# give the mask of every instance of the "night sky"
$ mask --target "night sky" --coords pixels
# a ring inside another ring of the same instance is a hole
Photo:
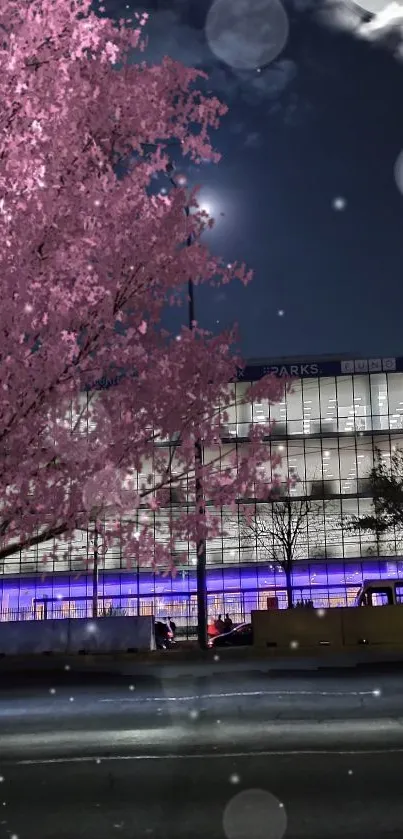
[[[182,167],[190,185],[203,184],[201,197],[217,219],[216,227],[207,236],[211,250],[229,261],[244,260],[254,271],[254,280],[246,289],[235,282],[224,289],[196,289],[197,320],[206,328],[215,330],[239,322],[242,351],[247,358],[331,354],[382,356],[403,355],[403,195],[398,189],[395,164],[403,145],[403,17],[398,21],[399,5],[379,0],[360,0],[360,5],[382,14],[376,17],[363,13],[354,2],[322,0],[282,0],[289,28],[284,47],[273,61],[245,69],[231,67],[232,55],[243,55],[229,46],[228,61],[220,60],[209,46],[205,26],[212,0],[155,0],[148,4],[105,2],[108,15],[128,15],[135,10],[149,12],[147,61],[157,62],[166,54],[190,66],[203,68],[211,76],[206,87],[230,107],[219,131],[212,133],[214,147],[223,155],[220,164]],[[249,39],[257,39],[279,0],[255,0],[258,26],[249,26]],[[231,7],[243,11],[244,20],[251,0],[231,0]],[[268,32],[275,47],[282,36],[274,23]]]

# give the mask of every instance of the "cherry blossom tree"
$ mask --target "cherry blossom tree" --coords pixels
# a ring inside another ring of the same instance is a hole
[[[0,222],[2,230],[0,253],[1,308],[0,313],[0,443],[1,473],[0,560],[45,541],[69,540],[74,531],[97,522],[105,549],[119,539],[134,560],[169,567],[182,539],[194,542],[219,532],[219,520],[214,511],[265,484],[260,465],[268,458],[264,438],[271,430],[266,424],[255,428],[243,450],[220,444],[220,426],[236,396],[233,383],[244,363],[236,351],[236,329],[214,337],[194,323],[176,336],[161,328],[161,316],[166,305],[179,306],[185,283],[221,285],[237,279],[247,285],[252,275],[243,264],[231,264],[211,254],[200,236],[213,221],[197,205],[197,189],[189,196],[181,187],[164,196],[152,193],[153,176],[166,170],[169,163],[166,147],[176,143],[186,159],[219,161],[208,136],[227,109],[214,97],[203,96],[196,83],[205,76],[166,57],[158,67],[133,58],[144,50],[146,14],[115,23],[90,11],[90,0],[0,0]],[[267,376],[245,393],[241,401],[279,398],[279,385]],[[184,505],[156,531],[156,520],[174,488]],[[203,480],[206,515],[194,501],[196,480]],[[201,440],[209,456],[195,468],[194,441]],[[130,157],[125,178],[117,178],[115,162]],[[114,386],[97,386],[104,377]]]

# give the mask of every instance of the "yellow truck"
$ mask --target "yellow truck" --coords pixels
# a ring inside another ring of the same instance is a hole
[[[355,606],[371,606],[394,605],[403,605],[403,579],[387,579],[365,580],[360,588],[355,601]]]

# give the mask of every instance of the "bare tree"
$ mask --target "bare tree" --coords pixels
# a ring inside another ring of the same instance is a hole
[[[388,457],[378,447],[374,453],[374,464],[369,472],[367,479],[368,487],[371,498],[371,511],[363,515],[344,517],[341,524],[349,533],[372,534],[375,543],[370,552],[380,557],[385,550],[388,554],[392,545],[392,551],[401,549],[403,534],[403,449],[397,449]]]
[[[249,541],[253,540],[257,548],[261,549],[268,559],[277,563],[283,568],[286,578],[287,604],[290,610],[293,606],[293,598],[292,575],[294,561],[303,556],[306,548],[308,527],[316,521],[318,526],[323,515],[323,506],[319,501],[309,498],[293,499],[289,494],[285,494],[280,498],[276,497],[266,502],[257,504],[252,516],[244,506],[244,516],[239,524],[241,538]]]

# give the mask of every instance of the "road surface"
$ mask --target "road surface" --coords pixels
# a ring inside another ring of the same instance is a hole
[[[86,680],[69,671],[34,685],[4,685],[0,698],[0,837],[6,839],[105,839],[110,837],[165,839],[333,839],[401,839],[403,832],[403,693],[401,672],[316,674],[225,673],[198,671],[177,679],[149,676]]]

